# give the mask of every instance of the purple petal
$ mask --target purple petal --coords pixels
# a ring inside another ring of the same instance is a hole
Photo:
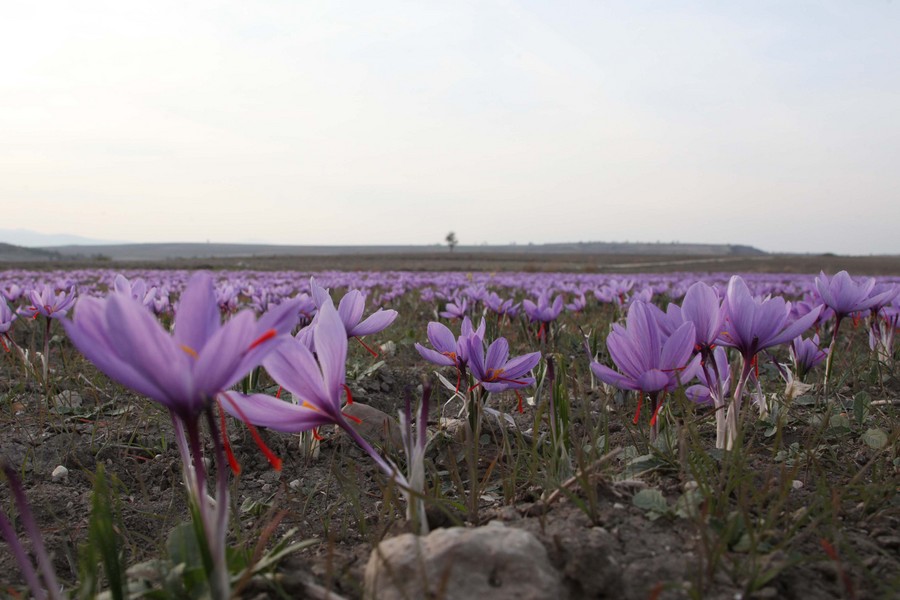
[[[616,372],[601,364],[596,362],[592,362],[590,368],[597,378],[605,383],[616,386],[621,389],[638,390],[638,388],[635,381]]]
[[[381,331],[390,326],[393,321],[397,318],[398,314],[396,310],[386,310],[380,309],[374,313],[357,325],[348,331],[348,336],[353,337],[353,336],[360,337],[373,334]]]
[[[237,419],[256,425],[283,432],[298,432],[307,431],[319,426],[334,423],[334,419],[324,413],[311,408],[300,406],[263,394],[245,395],[234,392],[228,392],[220,397],[221,406],[224,410]]]
[[[187,286],[181,295],[175,318],[174,338],[180,344],[186,346],[195,352],[199,353],[205,344],[220,327],[221,318],[215,294],[215,289],[211,278],[207,273],[199,272],[192,276]]]
[[[341,387],[345,380],[347,348],[346,330],[336,310],[331,306],[326,304],[320,310],[318,314],[319,319],[313,334],[317,354],[325,386],[329,394],[330,401],[339,409],[340,403]]]
[[[347,335],[350,336],[350,330],[359,324],[361,318],[364,311],[365,303],[365,299],[359,290],[350,290],[341,299],[338,306],[338,313],[347,331]]]

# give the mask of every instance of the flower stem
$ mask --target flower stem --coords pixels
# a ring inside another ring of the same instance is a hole
[[[823,389],[823,393],[826,398],[828,397],[829,387],[833,364],[833,360],[835,353],[838,332],[842,317],[836,315],[835,326],[834,325],[832,340],[829,347],[828,355],[826,361]]]

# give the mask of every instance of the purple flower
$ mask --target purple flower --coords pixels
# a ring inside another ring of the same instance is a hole
[[[17,319],[17,315],[10,308],[4,299],[0,298],[0,334],[7,334],[11,327],[13,322]]]
[[[337,312],[345,328],[347,338],[355,337],[373,356],[378,355],[361,341],[361,337],[379,332],[391,325],[398,315],[397,311],[380,309],[362,321],[362,316],[365,309],[365,297],[359,290],[349,290],[341,299],[337,308]],[[333,303],[328,290],[319,286],[312,277],[310,283],[314,301],[319,310],[325,305]],[[309,342],[309,332],[297,335],[303,340]],[[315,351],[314,339],[311,348]]]
[[[466,316],[469,309],[468,301],[464,298],[461,300],[455,300],[452,302],[448,302],[445,306],[445,310],[439,313],[439,316],[448,319],[461,319]]]
[[[8,287],[1,290],[0,291],[7,301],[12,304],[15,304],[19,299],[23,295],[24,291],[19,285],[15,284],[10,284]]]
[[[620,388],[644,392],[671,391],[694,378],[699,368],[699,357],[692,361],[695,332],[693,324],[684,322],[663,343],[657,323],[648,305],[642,302],[635,302],[630,306],[625,327],[615,324],[607,339],[607,347],[610,355],[621,374],[595,361],[591,362],[591,369],[600,380]]]
[[[580,294],[574,297],[571,303],[566,304],[565,307],[568,311],[573,312],[580,312],[584,310],[587,305],[587,301],[584,294],[580,292]]]
[[[738,417],[740,413],[743,392],[752,370],[757,353],[764,349],[782,344],[794,339],[814,323],[822,307],[816,308],[796,320],[791,320],[791,304],[779,296],[760,300],[753,297],[743,279],[734,275],[729,282],[723,307],[725,317],[722,332],[717,340],[721,345],[737,348],[742,357],[742,369],[735,386],[733,401],[726,414],[726,433],[724,447],[731,450],[738,435]],[[768,412],[764,402],[758,405],[762,416]]]
[[[720,411],[724,408],[726,398],[731,386],[730,367],[727,359],[727,355],[723,347],[716,347],[711,353],[714,366],[710,365],[702,370],[700,377],[705,383],[690,386],[685,390],[687,397],[694,402],[700,404],[713,404]]]
[[[45,284],[38,288],[32,289],[29,294],[31,305],[19,309],[19,314],[28,318],[36,318],[39,313],[49,319],[63,319],[75,301],[76,294],[74,286],[70,286],[68,290],[55,293],[55,287]]]
[[[791,305],[780,296],[759,300],[752,296],[746,284],[740,276],[733,276],[729,282],[723,307],[724,313],[723,328],[717,339],[719,344],[737,349],[748,364],[757,353],[764,349],[786,343],[799,335],[812,325],[821,309],[817,308],[795,320],[791,321]]]
[[[887,304],[897,295],[900,288],[893,286],[878,293],[873,293],[876,283],[875,278],[870,278],[858,283],[854,282],[846,271],[841,271],[830,279],[822,271],[815,281],[816,287],[825,305],[834,310],[836,318],[840,319],[852,313],[864,311],[876,306],[882,306]]]
[[[111,294],[103,299],[84,297],[78,302],[74,321],[62,321],[68,334],[77,348],[102,371],[120,383],[164,405],[185,421],[196,421],[201,412],[210,406],[218,394],[231,387],[258,364],[292,330],[297,318],[296,303],[286,302],[257,320],[250,311],[240,312],[223,326],[211,278],[207,274],[199,273],[192,277],[180,300],[175,318],[174,334],[170,335],[141,303],[124,294]]]
[[[434,350],[427,348],[418,343],[414,344],[415,348],[425,360],[441,366],[453,366],[464,370],[468,361],[469,352],[468,347],[468,340],[473,337],[477,337],[479,341],[483,339],[486,325],[484,318],[476,331],[473,326],[469,317],[464,317],[459,338],[455,337],[449,328],[439,322],[430,322],[427,327],[427,336]]]
[[[520,307],[520,303],[514,303],[514,299],[502,299],[499,295],[494,292],[490,292],[484,299],[484,303],[487,308],[499,316],[507,316],[511,319],[516,317]]]
[[[526,375],[537,365],[541,356],[541,352],[535,352],[509,359],[509,346],[507,340],[501,337],[491,343],[485,356],[484,344],[480,337],[472,336],[467,340],[469,351],[469,366],[474,377],[480,386],[489,392],[496,393],[511,389],[520,389],[534,384],[534,378]],[[522,408],[520,403],[519,409],[521,413]]]
[[[146,282],[141,277],[131,281],[120,274],[117,274],[114,281],[114,291],[131,297],[141,303],[147,308],[155,309],[156,291],[156,287],[147,288]]]
[[[828,349],[823,350],[820,346],[819,336],[816,333],[811,339],[803,338],[799,336],[792,340],[790,347],[790,352],[791,358],[794,364],[798,379],[802,381],[810,370],[825,360],[828,354]]]
[[[561,295],[557,295],[551,303],[549,294],[546,290],[538,296],[537,303],[527,299],[522,302],[524,311],[532,322],[548,323],[556,320],[564,307],[564,302]]]
[[[84,297],[78,302],[74,321],[63,320],[64,327],[75,346],[103,372],[128,387],[160,403],[169,409],[192,503],[196,510],[198,541],[204,544],[212,560],[207,574],[213,597],[230,598],[230,583],[226,557],[226,536],[228,508],[227,470],[224,463],[228,445],[223,446],[212,408],[217,399],[223,398],[233,402],[226,391],[280,344],[293,339],[288,335],[298,318],[295,302],[286,302],[257,320],[250,311],[242,311],[223,325],[212,280],[206,273],[197,273],[191,279],[181,296],[176,315],[174,334],[170,335],[141,303],[129,295],[114,292],[103,299]],[[217,479],[217,498],[213,501],[208,494],[206,468],[203,463],[199,421],[204,414],[213,440]],[[267,455],[278,469],[278,461],[268,451]]]
[[[323,425],[334,424],[345,430],[376,462],[389,475],[405,485],[405,480],[394,465],[379,455],[347,421],[352,418],[343,414],[342,394],[346,390],[350,402],[349,390],[345,383],[345,375],[348,340],[344,323],[330,300],[320,306],[312,334],[316,352],[315,357],[303,343],[293,339],[275,349],[263,362],[268,373],[296,399],[296,404],[261,394],[231,397],[222,406],[234,416],[249,423],[284,432],[299,432],[311,430]]]
[[[688,289],[682,302],[681,314],[685,322],[692,322],[695,328],[695,346],[701,353],[710,351],[721,331],[724,316],[718,294],[715,289],[702,282],[696,282]]]
[[[607,348],[611,357],[621,373],[615,371],[595,361],[590,364],[592,372],[602,381],[620,388],[639,392],[638,404],[633,423],[638,423],[644,393],[648,393],[651,403],[651,439],[655,439],[657,430],[657,415],[663,404],[659,400],[660,392],[671,391],[693,379],[700,368],[700,355],[691,359],[694,346],[695,333],[693,323],[683,323],[664,340],[651,308],[643,301],[635,301],[628,309],[625,328],[615,323],[607,339]]]
[[[348,337],[361,337],[379,332],[391,325],[398,315],[397,311],[392,309],[386,310],[380,308],[364,320],[361,319],[365,308],[365,297],[359,290],[350,290],[340,300],[337,311],[345,327]]]

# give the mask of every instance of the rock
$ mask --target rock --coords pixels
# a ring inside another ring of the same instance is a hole
[[[82,396],[77,392],[69,390],[64,390],[53,396],[52,401],[53,406],[58,407],[63,407],[71,409],[82,407],[83,401]]]
[[[65,466],[59,465],[51,472],[52,481],[57,482],[61,482],[66,480],[68,476],[69,471]]]
[[[551,566],[545,549],[533,534],[497,523],[472,529],[457,527],[437,530],[424,537],[406,534],[384,541],[373,550],[365,572],[365,599],[389,600],[411,598],[441,598],[445,600],[471,600],[477,598],[490,598],[494,600],[565,599],[567,595],[560,573]]]
[[[397,452],[402,450],[402,440],[399,423],[397,419],[378,409],[366,404],[355,402],[346,406],[343,410],[343,414],[360,420],[359,424],[352,418],[348,420],[362,437],[371,443],[382,448]]]

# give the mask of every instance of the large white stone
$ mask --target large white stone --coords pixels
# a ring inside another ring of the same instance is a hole
[[[387,600],[417,598],[440,598],[444,600],[505,599],[514,600],[563,599],[568,596],[560,574],[550,563],[546,551],[536,537],[526,531],[493,524],[473,529],[459,528],[439,529],[424,537],[406,534],[384,541],[373,550],[365,572],[365,599],[370,600]]]

